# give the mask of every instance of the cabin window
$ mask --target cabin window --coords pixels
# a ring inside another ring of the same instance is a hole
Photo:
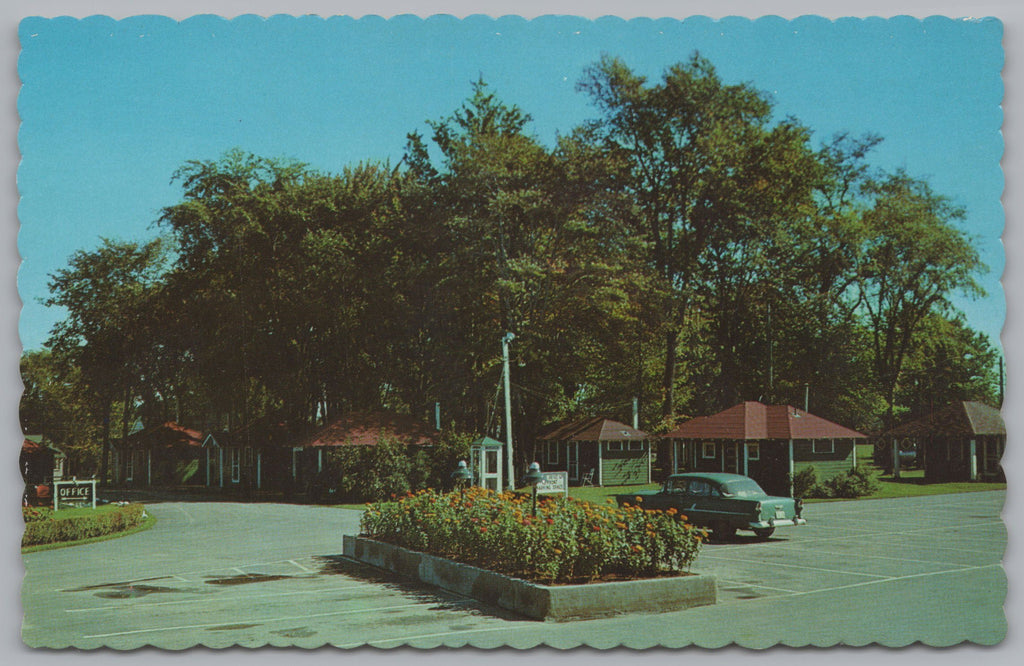
[[[702,445],[702,457],[706,459],[712,459],[716,458],[716,444],[713,442],[704,442]]]
[[[239,482],[240,478],[240,461],[241,457],[239,449],[235,447],[229,448],[229,457],[231,473],[231,481],[235,483]]]
[[[623,451],[623,441],[614,441],[608,443],[608,451]]]
[[[759,443],[746,443],[747,453],[747,459],[750,461],[755,461],[759,460]]]
[[[834,440],[813,440],[812,445],[812,452],[815,454],[829,454],[834,453]]]
[[[556,465],[560,463],[559,449],[560,449],[559,445],[554,443],[549,443],[546,445],[547,451],[546,462],[550,465]]]
[[[629,450],[634,451],[642,451],[644,447],[644,443],[641,439],[641,441],[629,441]]]

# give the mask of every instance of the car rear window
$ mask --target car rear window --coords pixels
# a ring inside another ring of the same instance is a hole
[[[723,490],[726,495],[734,497],[748,498],[765,496],[765,492],[755,481],[748,479],[744,479],[729,482],[723,485]]]

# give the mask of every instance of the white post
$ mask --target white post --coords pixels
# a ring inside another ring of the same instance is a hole
[[[633,397],[633,428],[638,430],[639,428],[638,398],[639,397]]]
[[[852,453],[853,460],[852,465],[852,469],[857,470],[857,439],[851,439]]]
[[[206,463],[206,486],[209,487],[211,482],[210,475],[210,451],[207,447],[205,451]]]
[[[749,456],[748,445],[744,440],[741,444],[743,451],[743,472],[744,476],[749,476],[748,470]]]
[[[152,458],[151,449],[147,449],[147,485],[152,485],[151,474],[151,460]]]
[[[506,443],[508,478],[506,487],[510,490],[514,490],[515,486],[514,478],[513,455],[512,420],[511,409],[510,384],[509,344],[516,336],[508,331],[502,339],[503,369],[504,394],[506,425]]]
[[[977,451],[975,439],[970,439],[970,481],[978,481],[978,476]]]
[[[317,449],[317,469],[318,473],[322,472],[322,466],[323,458],[322,454],[324,449]]]
[[[261,489],[261,451],[257,450],[256,473],[256,481],[257,489]]]
[[[602,445],[600,441],[597,442],[598,462],[598,476],[597,485],[603,487],[603,456]],[[576,443],[577,448],[576,452],[578,461],[579,456],[578,443]]]
[[[678,441],[673,439],[671,443],[672,465],[672,474],[678,473]]]
[[[795,470],[793,440],[790,438],[788,449],[788,457],[790,485],[789,492],[790,497],[792,497],[794,493],[793,481]]]
[[[436,430],[441,431],[441,404],[439,401],[435,403],[435,426]]]
[[[647,483],[651,483],[652,471],[652,445],[649,439],[645,442],[647,451]]]
[[[224,457],[224,451],[223,447],[219,447],[219,477],[218,481],[219,483],[219,487],[223,488],[223,479]]]
[[[892,444],[893,472],[893,476],[895,480],[900,479],[900,464],[898,442],[896,438],[894,438]]]

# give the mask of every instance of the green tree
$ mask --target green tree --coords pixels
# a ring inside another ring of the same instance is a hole
[[[973,277],[985,268],[970,241],[955,224],[965,217],[965,211],[934,192],[926,183],[900,172],[866,186],[871,204],[860,215],[864,243],[858,260],[857,307],[871,331],[871,348],[876,380],[887,404],[886,427],[893,426],[896,395],[904,364],[915,336],[930,315],[953,312],[949,297],[958,291],[973,297],[984,293]]]
[[[102,415],[103,441],[100,468],[100,478],[106,481],[111,440],[111,418],[116,403],[120,404],[122,442],[127,436],[140,393],[156,372],[154,304],[159,294],[160,280],[166,269],[163,240],[159,238],[146,243],[104,240],[95,251],[76,251],[69,260],[69,266],[52,274],[49,286],[51,294],[44,304],[64,308],[68,314],[53,329],[47,343],[61,367],[77,368],[83,384],[95,397],[98,414]]]
[[[695,54],[689,61],[668,67],[659,84],[649,85],[644,77],[634,73],[620,60],[606,56],[587,70],[578,87],[589,95],[602,116],[589,126],[605,148],[630,163],[630,177],[626,186],[635,203],[634,230],[646,238],[650,251],[648,260],[656,272],[661,302],[657,304],[664,342],[662,413],[667,418],[675,413],[678,355],[682,334],[692,335],[696,328],[691,319],[696,319],[711,285],[703,281],[705,267],[737,251],[735,242],[758,235],[757,226],[779,217],[808,196],[814,161],[806,147],[807,131],[790,119],[772,125],[772,106],[765,96],[748,84],[730,85],[723,83],[709,61]]]

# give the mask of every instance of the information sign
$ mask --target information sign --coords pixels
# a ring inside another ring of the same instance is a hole
[[[556,494],[560,493],[568,497],[568,472],[564,471],[556,471],[554,472],[543,472],[543,480],[537,484],[537,494]]]
[[[96,480],[79,481],[74,479],[70,481],[56,481],[54,493],[54,510],[59,510],[61,505],[91,505],[92,509],[96,507]]]

